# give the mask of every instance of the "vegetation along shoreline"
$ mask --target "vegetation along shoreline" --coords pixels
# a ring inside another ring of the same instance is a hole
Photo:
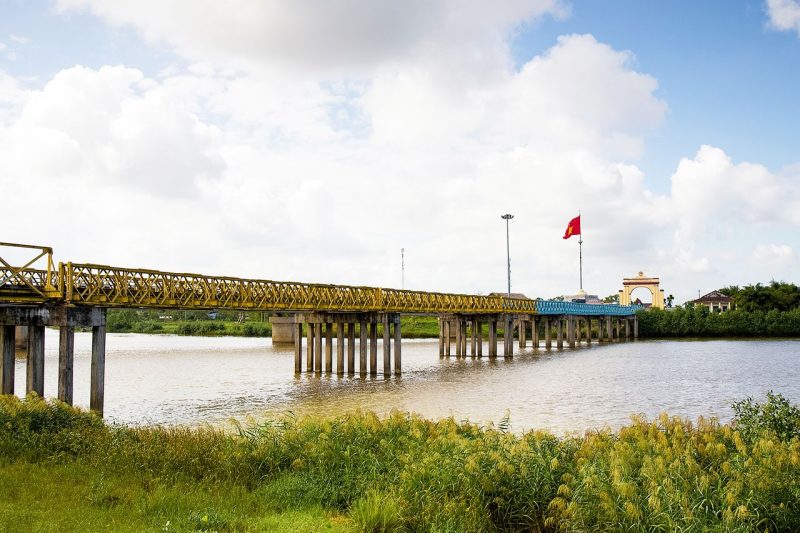
[[[510,433],[507,419],[489,428],[450,419],[431,421],[400,412],[382,419],[370,413],[354,413],[333,418],[285,418],[227,432],[211,428],[152,427],[140,428],[104,424],[99,417],[55,401],[0,396],[0,520],[8,530],[223,531],[537,531],[652,530],[796,531],[800,526],[800,410],[780,395],[769,393],[763,404],[749,399],[734,403],[735,421],[729,425],[703,419],[693,422],[665,415],[651,421],[636,419],[618,431],[588,431],[584,436],[559,438],[541,431]]]

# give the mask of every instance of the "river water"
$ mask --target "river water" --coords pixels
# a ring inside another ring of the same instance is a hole
[[[630,421],[630,415],[641,413],[651,418],[663,412],[691,418],[715,416],[726,422],[732,417],[731,402],[749,396],[762,398],[767,390],[779,392],[794,402],[800,402],[800,340],[643,341],[593,345],[561,350],[515,349],[514,359],[439,358],[437,340],[403,340],[403,375],[397,378],[293,374],[293,346],[272,346],[270,339],[223,337],[218,338],[133,334],[109,334],[107,340],[105,414],[109,421],[133,425],[166,424],[228,424],[233,418],[245,422],[292,413],[334,414],[359,408],[385,414],[394,409],[415,412],[429,418],[453,417],[478,423],[498,422],[508,413],[513,430],[542,429],[563,434],[607,427],[614,429]],[[75,333],[74,396],[76,405],[88,407],[91,333]],[[58,331],[46,330],[45,396],[56,397]],[[17,393],[25,391],[25,360],[17,359],[16,378]]]

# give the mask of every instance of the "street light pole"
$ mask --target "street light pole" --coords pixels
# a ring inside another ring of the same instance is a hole
[[[401,287],[404,291],[404,248],[401,248]]]
[[[511,282],[510,271],[511,273],[510,264],[510,250],[509,227],[509,220],[515,216],[511,214],[505,214],[500,217],[506,221],[507,231],[507,261],[508,283],[507,295],[510,299],[511,289]]]

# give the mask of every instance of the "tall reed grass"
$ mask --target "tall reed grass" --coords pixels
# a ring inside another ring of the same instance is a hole
[[[323,508],[350,516],[348,528],[365,531],[584,531],[607,530],[658,531],[800,531],[800,438],[789,433],[779,434],[768,426],[744,433],[740,429],[757,427],[752,419],[739,428],[701,419],[695,423],[664,415],[653,421],[637,419],[617,432],[588,432],[584,437],[558,438],[545,432],[510,433],[503,427],[483,427],[450,419],[435,421],[397,412],[383,419],[366,412],[331,418],[285,418],[226,432],[214,429],[110,427],[92,415],[56,402],[0,397],[0,454],[9,463],[81,464],[94,471],[126,476],[142,486],[160,483],[241,488],[275,509]],[[800,428],[800,419],[787,422]]]

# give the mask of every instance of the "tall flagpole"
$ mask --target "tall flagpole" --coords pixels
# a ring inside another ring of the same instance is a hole
[[[580,291],[583,291],[582,282],[582,228],[579,234],[579,285]],[[579,218],[581,214],[579,209]]]

